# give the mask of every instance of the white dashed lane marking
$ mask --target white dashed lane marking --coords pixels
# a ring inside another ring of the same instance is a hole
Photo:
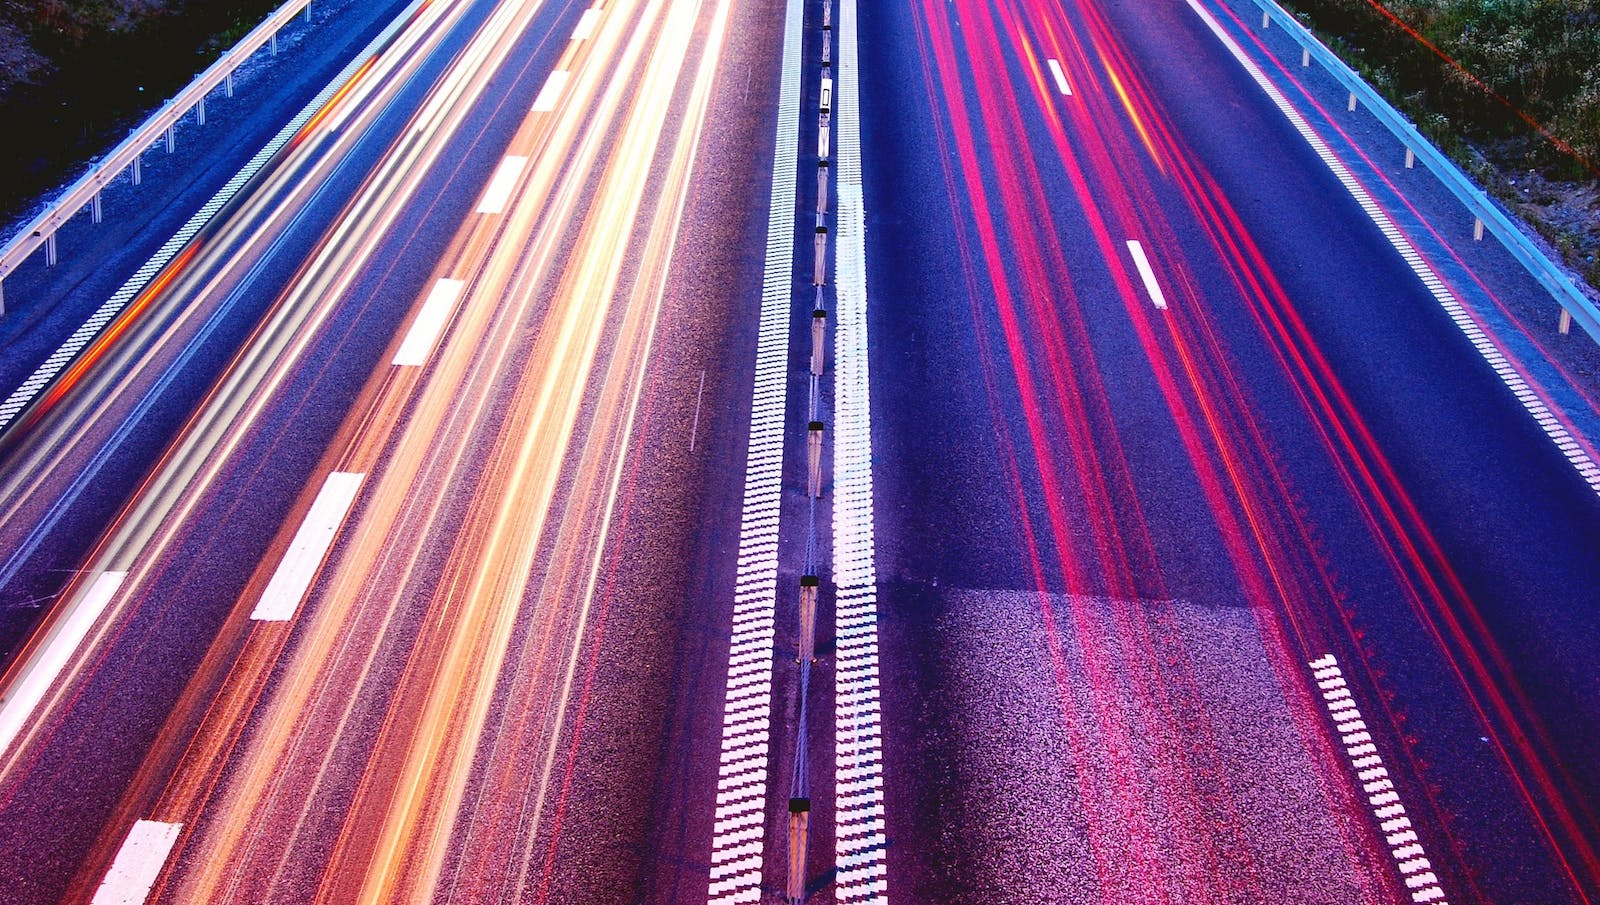
[[[143,905],[161,872],[182,828],[182,823],[167,823],[140,819],[131,828],[101,884],[94,895],[91,905]]]
[[[1153,271],[1150,263],[1141,243],[1136,240],[1127,240],[1126,245],[1149,295],[1155,307],[1161,310],[1167,310],[1167,301]]]
[[[1069,84],[1067,80],[1062,66],[1058,60],[1054,58],[1049,58],[1048,64],[1054,79],[1061,94],[1065,96],[1072,96],[1072,92]]]
[[[357,496],[365,474],[333,471],[326,479],[252,613],[251,619],[266,621],[281,621],[291,619],[308,590]]]
[[[585,10],[571,37],[571,41],[583,41],[589,39],[593,34],[598,24],[601,12],[600,8],[596,7]]]
[[[393,361],[395,366],[419,366],[425,363],[461,295],[465,284],[459,279],[441,278],[435,284],[413,322]]]
[[[0,756],[6,752],[47,693],[55,687],[62,672],[118,591],[127,575],[125,571],[101,572],[83,593],[68,603],[59,629],[52,629],[45,642],[29,660],[0,703]]]
[[[477,213],[492,214],[503,213],[513,191],[517,180],[528,162],[528,157],[516,155],[507,155],[500,162],[476,209]]]
[[[571,74],[568,70],[557,70],[552,72],[537,95],[531,109],[535,112],[548,111],[553,111],[558,103]]]

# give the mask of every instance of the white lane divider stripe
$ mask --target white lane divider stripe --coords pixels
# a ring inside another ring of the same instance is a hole
[[[500,162],[476,209],[477,213],[498,214],[503,212],[518,179],[529,159],[525,156],[507,155]]]
[[[597,26],[602,11],[597,7],[593,7],[586,10],[582,15],[579,22],[575,28],[570,40],[575,41],[583,41],[589,39],[593,34]]]
[[[166,862],[182,828],[183,824],[139,820],[131,828],[105,877],[94,895],[91,905],[143,905]]]
[[[266,621],[281,621],[291,619],[308,590],[354,502],[364,477],[363,473],[331,472],[326,479],[252,613],[251,619]]]
[[[1149,295],[1156,308],[1162,310],[1166,310],[1168,306],[1164,295],[1141,243],[1136,240],[1128,240],[1126,244]]]
[[[393,361],[395,366],[419,366],[425,363],[463,291],[464,282],[458,279],[441,278],[435,284],[413,322]]]
[[[869,383],[868,306],[865,261],[865,228],[860,136],[856,0],[840,0],[837,87],[837,194],[835,386],[833,545],[836,592],[835,631],[837,649],[835,735],[836,802],[835,807],[835,900],[843,905],[887,904],[886,837],[878,667],[877,604]]]
[[[759,902],[767,813],[778,559],[778,540],[791,299],[798,153],[803,0],[787,0],[767,239],[758,332],[751,417],[731,625],[730,653],[707,895],[710,905]]]
[[[571,75],[570,71],[564,70],[555,70],[548,76],[547,80],[537,95],[531,109],[534,112],[553,111],[560,98]]]
[[[1062,66],[1056,58],[1048,58],[1048,64],[1058,88],[1062,95],[1067,96],[1072,96],[1072,92],[1069,84],[1067,80]]]
[[[60,625],[32,657],[0,704],[0,756],[7,751],[46,694],[56,685],[61,673],[120,588],[127,574],[123,571],[101,572],[83,593],[67,605],[66,614]]]
[[[1600,467],[1554,414],[1541,396],[1534,391],[1503,352],[1499,349],[1417,251],[1410,241],[1309,123],[1238,44],[1197,0],[1187,0],[1189,4],[1333,173],[1415,273],[1461,331],[1595,493],[1600,496]]]
[[[1414,902],[1447,905],[1446,898],[1391,779],[1334,655],[1328,654],[1308,664],[1371,810],[1384,836],[1392,857]]]

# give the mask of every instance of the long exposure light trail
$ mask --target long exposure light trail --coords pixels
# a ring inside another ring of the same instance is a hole
[[[184,901],[225,901],[264,894],[327,901],[431,900],[438,889],[522,888],[540,868],[537,846],[554,846],[570,774],[558,770],[556,743],[579,683],[580,651],[671,253],[725,30],[727,3],[616,3],[588,10],[548,80],[480,200],[441,260],[414,322],[366,388],[327,462],[330,472],[368,475],[347,521],[309,600],[255,601],[260,594],[303,595],[316,560],[297,561],[289,592],[275,553],[263,563],[124,801],[122,813],[184,827],[173,858],[192,867],[162,881],[156,895]],[[530,3],[502,5],[417,115],[432,128],[408,130],[169,458],[170,467],[140,494],[128,536],[112,544],[132,557],[128,598],[139,594],[140,565],[177,541],[198,494],[216,476],[379,242],[409,193],[540,6]],[[516,731],[485,731],[496,694],[523,699]],[[359,115],[346,105],[322,135],[358,133]],[[242,619],[251,604],[288,623]],[[475,857],[460,859],[458,833],[471,839]],[[380,699],[381,723],[359,715]],[[118,838],[109,828],[99,848],[108,855]],[[331,795],[333,814],[307,809]],[[556,828],[543,826],[546,804],[554,805]],[[483,780],[472,769],[481,757],[491,758]]]
[[[969,209],[987,273],[979,272],[982,293],[994,298],[1023,406],[1054,549],[1035,557],[1043,607],[1054,608],[1043,593],[1064,580],[1076,636],[1084,639],[1095,732],[1115,749],[1131,743],[1114,698],[1098,691],[1113,684],[1113,651],[1144,631],[1137,623],[1121,622],[1114,635],[1099,634],[1098,614],[1075,602],[1105,586],[1114,600],[1131,596],[1119,554],[1138,533],[1138,511],[1106,502],[1138,498],[1123,483],[1116,427],[1105,413],[1103,380],[1077,311],[1084,304],[1051,233],[1034,225],[1047,205],[1032,147],[1013,138],[1024,133],[1018,98],[1031,92],[1045,111],[1054,150],[1110,274],[1109,292],[1127,311],[1234,569],[1253,608],[1295,721],[1314,739],[1316,723],[1299,665],[1300,653],[1323,632],[1352,632],[1341,584],[1317,554],[1316,533],[1301,508],[1210,311],[1216,301],[1195,294],[1198,249],[1184,248],[1156,198],[1171,192],[1149,176],[1175,179],[1178,196],[1214,241],[1215,256],[1253,312],[1270,346],[1278,347],[1278,326],[1293,321],[1292,308],[1251,241],[1153,102],[1095,3],[1080,8],[1076,18],[1052,3],[962,7],[960,33],[948,33],[942,10],[930,4],[921,18],[931,94],[947,106],[959,170],[949,180],[957,208]],[[1462,651],[1464,683],[1485,700],[1487,727],[1528,709],[1503,700],[1496,674],[1494,646],[1477,626],[1448,564],[1304,328],[1296,326],[1293,356],[1278,358],[1315,424],[1330,426],[1322,438],[1396,577],[1428,624],[1441,616],[1440,649]],[[1109,807],[1088,807],[1093,831],[1124,839],[1118,862],[1101,861],[1101,882],[1136,901],[1162,901],[1163,877],[1183,867],[1163,863],[1148,820],[1183,807],[1183,796],[1209,797],[1203,786],[1136,781],[1114,762],[1105,792]],[[1036,32],[1047,56],[1105,76],[1077,86],[1081,105],[1060,105],[1038,71],[1028,35]],[[1015,91],[1003,80],[969,78],[979,68],[973,61],[1019,57],[1027,63],[1032,92]],[[1513,755],[1541,785],[1538,807],[1563,808],[1536,755]],[[1156,701],[1177,678],[1170,667],[1143,690]],[[1158,569],[1141,572],[1144,595],[1159,594]],[[1137,800],[1136,789],[1160,787],[1159,802]],[[1137,163],[1136,148],[1148,154],[1150,176]],[[1325,744],[1315,744],[1311,757],[1325,759]],[[1048,574],[1051,560],[1062,568],[1060,580]],[[1239,837],[1228,850],[1249,850]],[[1325,806],[1342,811],[1335,794]]]

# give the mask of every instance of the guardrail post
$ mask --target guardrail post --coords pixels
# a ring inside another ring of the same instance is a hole
[[[230,98],[234,96],[234,73],[231,71],[224,76],[225,92],[226,96]]]
[[[805,867],[807,859],[807,846],[808,822],[810,803],[808,798],[791,798],[789,802],[789,846],[788,873],[786,885],[786,900],[794,904],[804,900]]]
[[[1352,112],[1356,110],[1357,104],[1357,97],[1356,93],[1352,91],[1349,95],[1347,109]]]
[[[307,23],[311,22],[312,5],[309,1],[305,6],[303,10],[304,17]]]
[[[4,285],[3,278],[0,278],[0,316],[4,316],[5,312]]]
[[[825,284],[826,245],[827,227],[820,222],[822,217],[819,213],[818,217],[819,221],[815,228],[814,251],[814,262],[813,285],[819,287]]]
[[[1414,168],[1415,158],[1415,153],[1413,149],[1409,147],[1406,148],[1405,166],[1408,170]]]
[[[1310,66],[1311,60],[1310,48],[1302,48],[1302,67],[1307,68]]]
[[[56,265],[57,261],[57,255],[56,234],[52,232],[45,238],[46,265],[52,267]]]
[[[165,131],[165,141],[167,152],[170,154],[175,151],[175,125],[169,125]]]
[[[812,338],[811,371],[812,375],[820,377],[823,373],[825,360],[825,345],[826,311],[822,309],[815,309],[812,315],[812,327],[811,332]]]
[[[206,100],[202,97],[198,102],[196,106],[197,116],[197,124],[202,125],[206,124]]]
[[[1482,240],[1484,233],[1484,222],[1481,218],[1475,217],[1474,222],[1473,234],[1474,240]]]
[[[1558,330],[1561,335],[1569,335],[1573,317],[1568,309],[1563,308],[1560,313],[1558,325]]]
[[[274,57],[278,56],[278,36],[275,31],[271,36],[269,41],[270,47],[270,55]]]
[[[131,179],[133,185],[137,186],[142,183],[142,156],[135,156],[132,162]]]
[[[828,204],[828,160],[819,160],[818,169],[818,211],[819,215],[827,210]]]
[[[808,495],[813,498],[820,498],[822,494],[822,471],[821,467],[822,437],[825,424],[821,421],[813,420],[808,423]]]
[[[1262,29],[1266,29],[1270,27],[1270,12],[1264,9],[1262,12]]]
[[[820,583],[817,575],[805,575],[800,578],[799,613],[799,635],[797,663],[815,662],[816,632],[816,612]]]
[[[102,194],[98,191],[92,196],[91,209],[92,222],[97,224],[102,222]]]

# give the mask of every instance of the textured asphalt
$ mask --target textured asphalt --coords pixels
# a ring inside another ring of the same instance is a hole
[[[1177,347],[1139,335],[1053,147],[1014,42],[961,76],[972,111],[980,82],[1018,95],[1022,129],[979,135],[977,163],[993,200],[1006,153],[1038,161],[1044,204],[1025,211],[1032,232],[1001,232],[997,274],[971,240],[982,216],[961,178],[945,91],[925,50],[930,9],[961,31],[983,4],[863,4],[860,30],[891,900],[927,902],[1400,902],[1404,894],[1326,718],[1309,696],[1308,660],[1334,652],[1348,670],[1451,902],[1568,903],[1598,896],[1593,873],[1565,876],[1535,822],[1549,802],[1521,798],[1507,764],[1482,738],[1513,728],[1481,717],[1453,669],[1470,651],[1438,644],[1409,589],[1450,569],[1462,586],[1451,613],[1477,615],[1521,695],[1517,726],[1538,729],[1531,751],[1567,771],[1559,792],[1591,835],[1600,794],[1600,688],[1588,656],[1600,641],[1600,504],[1324,167],[1183,3],[1096,3],[1159,113],[1233,206],[1395,475],[1385,500],[1412,500],[1417,522],[1397,535],[1368,521],[1376,498],[1349,485],[1259,322],[1183,195],[1138,153],[1086,182],[1109,211],[1125,204],[1171,232],[1150,245],[1177,306],[1203,303],[1210,344],[1203,369],[1234,375],[1214,400],[1230,419],[1252,418],[1262,439],[1245,460],[1282,479],[1247,481],[1276,540],[1304,524],[1314,542],[1282,553],[1296,580],[1327,579],[1290,613],[1258,599],[1230,556],[1230,533],[1151,367]],[[542,893],[555,902],[696,902],[704,899],[764,230],[781,3],[738,3],[627,470],[623,506],[607,551],[603,613],[582,649],[594,701],[561,741],[571,808],[537,850],[551,864]],[[381,257],[395,266],[363,278],[313,357],[323,365],[290,385],[200,521],[191,561],[170,569],[165,606],[136,614],[33,770],[38,784],[0,800],[0,873],[12,901],[50,902],[85,871],[84,855],[343,417],[426,276],[514,124],[483,110],[460,138],[455,166],[434,176]],[[51,570],[72,567],[249,329],[241,322],[129,448],[107,484],[7,603],[48,595]],[[990,281],[1029,285],[1023,246],[1046,232],[1059,237],[1069,277],[1007,332]],[[80,268],[72,300],[0,321],[6,375],[33,341],[103,298],[111,277]],[[766,901],[778,901],[793,696],[786,669],[777,684]],[[813,719],[818,810],[807,901],[831,903],[830,719]],[[795,343],[782,582],[799,574],[802,352]],[[1100,559],[1111,520],[1127,535],[1129,574],[1063,578],[1069,562]],[[1488,285],[1534,310],[1525,281],[1489,251],[1469,261]],[[1083,396],[1027,389],[1016,369],[1094,378]],[[1073,139],[1140,148],[1131,120],[1114,116]],[[1387,557],[1424,527],[1440,554],[1414,570]],[[545,74],[531,55],[502,85],[508,96],[530,95]],[[383,145],[381,131],[345,176],[348,192]],[[814,706],[831,712],[826,644]],[[1050,330],[1070,330],[1067,359],[1048,358]],[[1419,189],[1418,207],[1447,219],[1446,200]],[[571,28],[575,5],[550,12],[551,34]],[[1087,435],[1066,431],[1074,410],[1087,411]],[[1170,283],[1174,260],[1188,261],[1188,286]],[[293,247],[273,275],[280,285],[294,273]],[[1086,502],[1100,483],[1111,489],[1105,510]],[[1088,13],[1075,6],[1066,19],[1087,33]],[[1085,463],[1123,462],[1108,478]]]
[[[974,117],[982,84],[1018,95],[1025,136],[977,135],[991,205],[1001,192],[999,155],[1037,155],[1048,208],[1031,210],[1027,228],[1060,236],[1075,302],[1063,291],[1043,303],[1082,321],[1089,345],[1069,349],[1080,374],[1099,372],[1110,412],[1070,397],[1054,405],[1089,408],[1100,456],[1125,455],[1133,496],[1116,495],[1115,520],[1146,527],[1154,555],[1134,572],[1135,599],[1109,600],[1105,584],[1074,598],[1056,568],[1061,559],[1095,551],[1095,514],[1077,508],[1067,547],[1021,531],[1024,517],[1043,535],[1050,495],[1041,483],[1044,450],[1076,481],[1086,459],[1065,434],[1007,461],[1027,440],[1028,401],[1017,385],[976,235],[977,205],[959,167],[946,96],[924,44],[930,7],[942,10],[959,43],[986,13],[970,4],[864,6],[863,98],[879,496],[892,890],[918,901],[1360,901],[1346,883],[1369,853],[1340,860],[1317,830],[1338,790],[1314,807],[1295,799],[1296,782],[1351,783],[1336,760],[1311,766],[1318,740],[1278,745],[1288,730],[1333,735],[1251,648],[1260,638],[1235,637],[1249,603],[1178,436],[1078,200],[1062,176],[1015,44],[1003,59],[966,59],[960,80]],[[1522,716],[1546,735],[1545,762],[1567,770],[1565,796],[1591,835],[1597,795],[1595,673],[1585,653],[1600,637],[1600,503],[1324,166],[1185,4],[1095,3],[1183,144],[1231,202],[1346,392],[1465,590],[1459,611],[1478,616],[1524,694]],[[1568,902],[1595,895],[1593,873],[1566,877],[1535,824],[1545,805],[1525,806],[1452,670],[1383,553],[1394,540],[1374,533],[1359,512],[1366,502],[1345,486],[1240,292],[1173,183],[1147,165],[1129,117],[1098,123],[1135,150],[1114,179],[1089,182],[1106,210],[1130,200],[1167,225],[1192,266],[1189,299],[1202,305],[1289,489],[1276,505],[1308,522],[1338,592],[1302,615],[1304,633],[1284,650],[1302,664],[1328,651],[1364,665],[1358,693],[1385,715],[1380,735],[1451,901]],[[1149,761],[1130,774],[1171,783],[1144,803],[1171,844],[1153,844],[1167,889],[1121,889],[1125,877],[1097,873],[1082,810],[1096,805],[1094,773],[1140,751],[1069,750],[1061,732],[1074,728],[1073,696],[1100,678],[1074,659],[1088,633],[1107,646],[1101,677],[1119,688],[1099,710],[1129,721],[1131,739],[1195,715],[1162,695],[1183,684],[1235,686],[1209,698],[1175,748],[1190,763],[1171,774]],[[1206,807],[1225,802],[1257,850],[1248,870],[1223,870],[1185,843],[1229,827]],[[1480,268],[1487,285],[1529,307],[1527,283],[1488,251]],[[1371,868],[1380,901],[1401,894],[1381,846]],[[1000,232],[1005,275],[1017,285],[1028,279],[1013,249],[1027,238]],[[1128,631],[1149,632],[1154,663],[1130,660]],[[1371,835],[1372,817],[1346,802],[1343,831]],[[1442,199],[1423,191],[1422,210],[1463,231]],[[1045,330],[1028,322],[1022,345],[1041,357]],[[1237,661],[1221,676],[1205,660],[1223,654]],[[1039,586],[1029,552],[1038,547],[1047,577]],[[1002,775],[1016,788],[979,792]],[[1039,696],[1046,681],[1063,681],[1060,694]],[[1087,34],[1088,15],[1066,15]]]

